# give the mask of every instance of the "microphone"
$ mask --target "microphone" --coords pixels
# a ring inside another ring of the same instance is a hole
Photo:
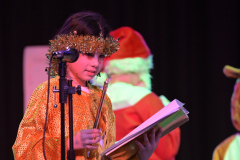
[[[57,51],[53,52],[52,51],[53,57],[57,58],[62,59],[63,62],[69,62],[71,63],[77,61],[79,56],[79,52],[75,49],[73,48],[69,48],[69,49],[61,51]]]

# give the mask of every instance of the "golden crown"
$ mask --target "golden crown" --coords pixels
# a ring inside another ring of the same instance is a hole
[[[105,38],[100,34],[100,36],[86,35],[77,35],[76,32],[68,34],[57,35],[55,39],[51,40],[50,41],[50,47],[47,54],[46,55],[49,61],[52,53],[58,51],[65,50],[69,48],[73,48],[80,52],[81,53],[85,54],[86,53],[91,53],[95,51],[97,49],[98,53],[105,54],[105,57],[109,56],[115,52],[119,49],[120,45],[117,40],[110,36]],[[58,58],[57,60],[56,58],[52,60],[52,64],[50,74],[53,77],[57,75],[58,73]]]

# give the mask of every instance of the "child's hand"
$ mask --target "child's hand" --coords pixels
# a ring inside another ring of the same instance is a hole
[[[98,129],[84,129],[86,130],[82,130],[76,133],[78,134],[74,135],[73,142],[74,140],[73,145],[74,143],[74,149],[81,149],[85,148],[92,149],[97,149],[98,147],[98,145],[93,145],[99,142],[100,140],[100,130]],[[68,138],[68,151],[70,147],[70,143]]]
[[[136,143],[139,147],[140,148],[138,152],[139,160],[148,160],[151,156],[155,150],[158,146],[159,141],[161,137],[161,132],[162,134],[161,128],[155,138],[155,127],[152,131],[151,136],[150,143],[146,133],[144,135],[144,141],[145,145],[143,146],[140,142],[136,141]]]

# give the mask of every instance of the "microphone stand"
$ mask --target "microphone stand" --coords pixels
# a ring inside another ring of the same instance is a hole
[[[69,94],[69,136],[70,144],[70,148],[68,152],[68,159],[71,160],[75,160],[75,154],[73,142],[73,111],[72,98],[72,94],[76,93],[75,92],[75,87],[72,87],[72,80],[68,80]],[[77,92],[80,96],[81,92],[81,88],[79,85],[77,88]],[[78,88],[79,89],[80,87],[80,94],[79,92]]]
[[[66,62],[62,62],[62,58],[59,63],[59,77],[60,75],[59,82],[59,103],[61,103],[61,160],[65,160],[65,109],[64,105],[65,105],[67,99],[65,93],[65,89],[64,91],[65,87],[66,81],[65,75],[66,77]]]
[[[75,160],[75,153],[73,145],[73,118],[72,99],[72,94],[75,94],[75,87],[72,87],[72,80],[69,80],[67,85],[66,76],[66,62],[63,62],[61,58],[60,60],[59,65],[59,77],[60,75],[59,82],[59,103],[61,103],[61,160],[65,160],[65,108],[64,106],[67,101],[67,96],[69,96],[69,135],[70,145],[70,149],[68,152],[68,159],[71,160]],[[76,90],[76,91],[80,96],[81,94],[81,86],[78,86]]]

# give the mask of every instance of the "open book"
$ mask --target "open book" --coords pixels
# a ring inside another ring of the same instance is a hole
[[[115,144],[110,147],[100,154],[108,159],[107,158],[115,160],[118,159],[126,159],[126,160],[137,153],[138,149],[138,147],[134,140],[137,140],[143,143],[143,133],[147,133],[149,137],[153,128],[157,130],[161,127],[162,128],[162,132],[161,137],[162,137],[176,128],[180,126],[189,120],[188,113],[188,111],[182,106],[185,105],[176,99],[170,103],[140,125],[131,132],[128,134]]]

